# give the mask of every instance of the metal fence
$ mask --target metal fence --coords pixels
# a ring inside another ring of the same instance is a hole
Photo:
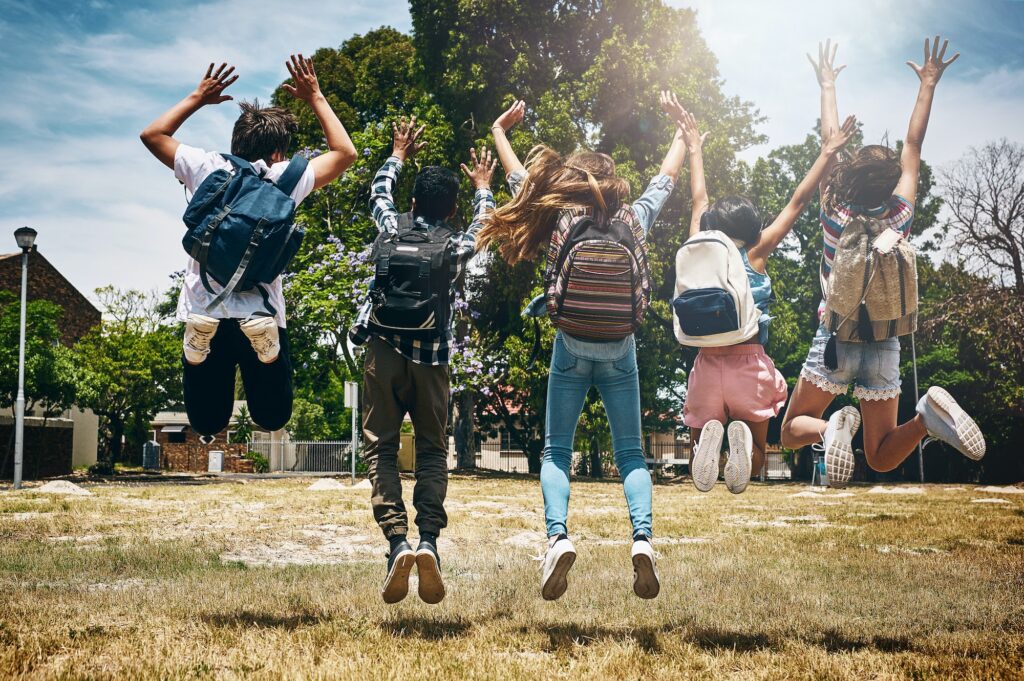
[[[350,441],[289,441],[272,443],[268,440],[257,440],[250,443],[250,449],[266,457],[273,471],[322,472],[350,472],[352,463],[352,449]]]
[[[249,449],[266,457],[273,471],[322,472],[350,472],[352,449],[350,441],[290,441],[273,443],[268,440],[254,440]],[[648,465],[659,474],[688,475],[691,452],[689,443],[675,442],[671,443],[653,443],[646,449]],[[526,454],[518,450],[502,448],[501,443],[482,443],[475,457],[475,466],[480,469],[512,473],[528,473],[529,466]],[[774,447],[769,447],[763,471],[753,471],[752,476],[764,480],[787,480],[792,478],[792,472],[781,451]],[[572,470],[579,470],[580,457],[589,456],[588,452],[573,452]],[[611,455],[602,454],[606,474],[614,474]],[[451,447],[448,459],[449,468],[457,468],[456,451]]]

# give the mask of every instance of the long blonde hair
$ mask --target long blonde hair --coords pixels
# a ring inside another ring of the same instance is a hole
[[[586,151],[576,152],[566,158],[544,145],[538,145],[531,150],[526,161],[527,177],[520,191],[511,201],[484,218],[484,224],[477,236],[477,249],[482,250],[496,243],[500,255],[510,264],[533,258],[541,247],[547,243],[556,226],[560,212],[564,210],[591,207],[595,214],[612,215],[628,197],[630,189],[629,182],[615,176],[615,162],[606,154]]]

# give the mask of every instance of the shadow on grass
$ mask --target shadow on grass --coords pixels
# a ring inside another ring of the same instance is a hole
[[[727,649],[742,652],[750,652],[758,650],[768,650],[777,651],[783,649],[787,643],[794,641],[820,647],[829,652],[853,652],[865,649],[873,649],[885,652],[907,652],[914,649],[911,639],[907,637],[898,637],[876,636],[852,638],[835,629],[822,630],[818,635],[752,633],[732,631],[715,628],[696,628],[690,630],[688,637],[691,644],[706,650],[720,650]]]
[[[417,616],[405,616],[380,623],[380,627],[383,632],[394,637],[407,638],[416,638],[430,641],[458,638],[466,635],[472,628],[472,623],[464,620],[444,617],[440,618]]]
[[[658,640],[658,630],[650,626],[630,627],[612,627],[567,623],[551,625],[538,624],[534,629],[549,638],[549,651],[553,652],[603,642],[633,643],[646,652],[657,653],[662,650]],[[531,628],[521,628],[522,633],[528,633]]]
[[[218,627],[256,627],[276,629],[293,630],[303,626],[310,626],[327,622],[332,619],[329,615],[308,612],[285,614],[246,611],[224,613],[208,613],[201,615],[200,619],[208,624]]]

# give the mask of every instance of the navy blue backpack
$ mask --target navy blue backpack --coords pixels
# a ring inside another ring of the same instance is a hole
[[[215,281],[224,288],[206,308],[212,310],[234,291],[256,288],[261,292],[271,314],[276,313],[269,305],[268,294],[260,284],[270,283],[282,273],[301,245],[305,232],[294,223],[295,204],[290,195],[307,168],[307,160],[300,155],[294,156],[276,184],[264,179],[251,163],[235,156],[222,154],[235,168],[234,174],[220,168],[210,174],[196,190],[183,216],[187,231],[182,241],[185,251],[199,263],[201,280],[205,288],[212,294],[209,278]]]

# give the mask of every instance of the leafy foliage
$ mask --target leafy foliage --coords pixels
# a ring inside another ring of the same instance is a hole
[[[75,347],[73,353],[77,384],[77,402],[80,407],[92,409],[101,419],[102,448],[111,465],[117,462],[122,450],[122,438],[133,423],[147,423],[161,410],[181,399],[180,338],[173,329],[162,324],[156,303],[152,297],[133,290],[122,291],[107,286],[95,291],[105,310],[104,322],[84,336]]]
[[[29,301],[26,307],[25,395],[27,412],[39,407],[45,416],[55,416],[68,408],[74,400],[74,365],[68,349],[60,344],[60,330],[58,325],[62,312],[61,306],[45,300]],[[18,359],[20,336],[20,298],[12,293],[0,290],[0,408],[13,410],[17,395]]]

